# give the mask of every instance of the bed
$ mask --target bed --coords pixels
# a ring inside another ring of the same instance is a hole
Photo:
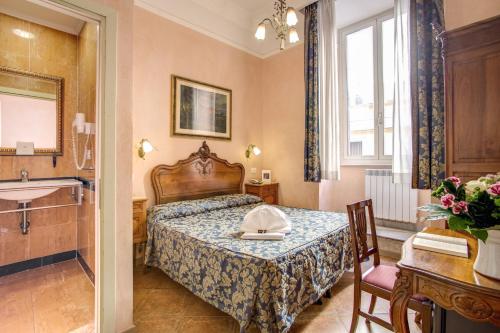
[[[151,176],[157,203],[148,210],[148,237],[145,260],[147,265],[160,268],[171,278],[205,301],[238,320],[242,333],[253,323],[263,332],[287,332],[298,314],[308,306],[315,302],[338,281],[346,270],[351,268],[353,258],[350,246],[350,234],[346,214],[277,206],[289,216],[292,223],[292,232],[282,241],[256,241],[239,239],[239,227],[246,213],[261,203],[260,198],[242,193],[244,169],[240,163],[232,164],[211,152],[205,141],[199,150],[174,165],[160,165],[154,168]]]

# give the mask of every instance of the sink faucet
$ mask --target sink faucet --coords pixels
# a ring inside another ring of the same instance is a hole
[[[28,182],[29,180],[29,174],[27,170],[23,168],[20,173],[21,175],[21,181],[24,182]]]

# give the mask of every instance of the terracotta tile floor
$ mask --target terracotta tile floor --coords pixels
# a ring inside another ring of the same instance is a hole
[[[167,275],[157,269],[144,270],[143,266],[136,266],[134,274],[134,321],[138,332],[151,333],[188,333],[192,332],[215,333],[239,333],[239,325],[234,319],[193,295],[183,287],[170,279]],[[298,316],[290,332],[331,333],[347,333],[349,329],[351,320],[353,296],[353,286],[352,282],[353,274],[348,272],[332,290],[333,297],[329,299],[323,299],[323,305],[312,305]],[[389,331],[375,324],[369,325],[360,317],[357,333],[384,333]],[[376,314],[388,320],[389,305],[386,301],[379,299],[375,309]],[[414,314],[410,313],[409,318],[411,332],[420,332],[413,322]],[[369,302],[369,295],[363,295],[363,308],[367,310]],[[259,331],[254,327],[249,331],[254,333]],[[390,259],[384,259],[385,262],[394,262]]]
[[[0,332],[4,333],[45,332],[52,333],[83,332],[87,333],[94,332],[93,326],[94,308],[94,287],[75,259],[6,276],[0,278]]]

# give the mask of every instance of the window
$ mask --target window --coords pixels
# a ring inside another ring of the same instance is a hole
[[[392,13],[385,13],[374,18],[361,22],[340,30],[339,64],[340,72],[339,92],[342,124],[343,164],[390,164],[392,152],[392,120],[394,89],[394,21]]]

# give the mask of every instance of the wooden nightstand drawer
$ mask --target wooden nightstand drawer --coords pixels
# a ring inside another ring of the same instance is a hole
[[[146,198],[138,198],[133,200],[133,243],[136,244],[145,242],[147,240],[146,217]]]
[[[246,187],[246,193],[249,194],[254,194],[252,195],[260,196],[261,191],[260,190],[258,187],[254,187],[252,186],[250,187]]]
[[[278,204],[278,183],[264,184],[254,184],[247,183],[245,186],[245,193],[258,196],[268,204]]]

